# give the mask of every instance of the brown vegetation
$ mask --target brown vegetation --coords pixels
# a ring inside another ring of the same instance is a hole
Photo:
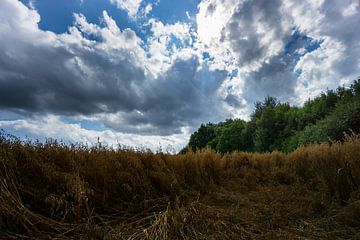
[[[275,152],[262,154],[237,152],[229,154],[221,155],[207,149],[195,153],[191,152],[181,155],[174,155],[122,149],[114,150],[101,147],[88,148],[83,146],[68,146],[50,140],[46,144],[34,143],[23,143],[13,137],[0,137],[0,238],[71,239],[360,239],[360,136],[350,136],[342,143],[323,144],[300,148],[289,154]]]

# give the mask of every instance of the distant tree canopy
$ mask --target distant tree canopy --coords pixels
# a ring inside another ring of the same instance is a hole
[[[300,146],[332,140],[342,140],[345,133],[353,132],[360,133],[360,79],[352,83],[349,88],[341,87],[337,88],[336,91],[328,90],[312,100],[308,99],[302,107],[295,107],[291,106],[287,103],[280,103],[276,98],[268,96],[261,102],[256,102],[254,111],[251,115],[250,121],[247,122],[239,119],[228,119],[224,122],[216,124],[210,123],[201,125],[199,129],[191,135],[188,146],[182,152],[190,149],[194,151],[202,148],[209,147],[221,153],[225,153],[235,151],[264,152],[278,150],[286,152],[290,152]]]

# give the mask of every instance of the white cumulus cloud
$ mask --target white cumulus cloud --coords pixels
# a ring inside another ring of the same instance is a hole
[[[116,5],[117,7],[127,11],[130,17],[135,18],[140,8],[142,1],[143,0],[110,0],[111,3]]]

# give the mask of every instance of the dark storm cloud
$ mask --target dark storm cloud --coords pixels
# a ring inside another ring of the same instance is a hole
[[[293,59],[291,59],[284,57],[275,56],[267,63],[263,64],[259,70],[253,72],[247,77],[245,87],[244,96],[250,104],[260,100],[262,101],[267,95],[272,96],[277,98],[282,101],[288,101],[294,94],[294,88],[296,84],[296,75],[293,73],[292,68]]]
[[[225,114],[222,109],[218,107],[219,100],[216,96],[216,92],[223,80],[226,76],[226,72],[222,71],[209,72],[206,67],[198,71],[199,63],[197,56],[186,60],[177,60],[167,72],[159,78],[147,83],[146,94],[143,101],[136,111],[122,116],[126,126],[131,126],[131,124],[138,126],[145,125],[136,133],[155,133],[165,135],[171,133],[181,133],[181,126],[198,126],[204,121],[211,121],[215,122],[221,120]],[[115,126],[111,123],[106,124],[120,131],[125,131],[124,126],[119,125]]]
[[[143,70],[135,67],[125,52],[119,53],[124,57],[112,63],[107,57],[97,53],[83,51],[76,54],[72,53],[61,47],[57,48],[48,48],[34,47],[30,45],[24,46],[21,52],[21,58],[15,59],[8,55],[4,54],[5,50],[0,55],[1,70],[0,79],[0,106],[4,108],[17,108],[37,112],[49,112],[61,114],[89,114],[103,112],[115,112],[121,110],[130,110],[136,107],[138,98],[132,84],[136,82],[140,85],[144,78]],[[81,59],[83,64],[91,67],[94,72],[95,76],[84,76],[77,65],[77,59]],[[18,44],[22,43],[14,43],[14,47]]]

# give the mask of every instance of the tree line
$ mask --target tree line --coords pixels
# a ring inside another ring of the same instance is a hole
[[[228,119],[222,122],[216,124],[212,123],[202,124],[191,136],[188,145],[180,152],[185,152],[189,150],[195,151],[202,148],[209,147],[221,153],[237,151],[256,152],[267,152],[277,150],[285,152],[290,152],[299,147],[315,143],[330,141],[341,141],[344,137],[344,133],[360,133],[360,79],[355,81],[348,87],[341,86],[334,90],[328,90],[313,99],[308,99],[302,107],[290,106],[290,103],[281,103],[274,97],[268,96],[261,102],[256,102],[255,106],[249,121],[245,121],[240,119]]]

